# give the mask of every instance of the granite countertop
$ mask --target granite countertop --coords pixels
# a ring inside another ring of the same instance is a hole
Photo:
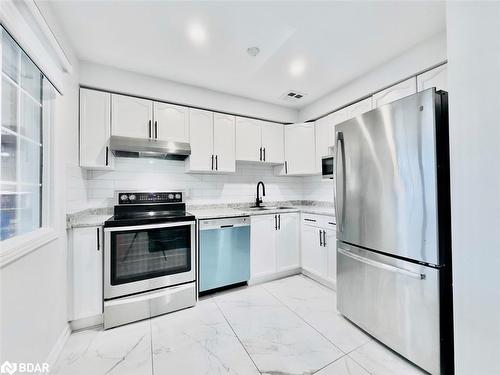
[[[322,215],[334,216],[334,209],[331,203],[325,202],[301,201],[293,201],[289,202],[267,202],[262,206],[281,207],[279,206],[291,207],[284,209],[250,210],[248,204],[230,204],[206,205],[202,206],[198,205],[188,205],[187,211],[196,217],[196,219],[221,218],[229,217],[246,216],[267,215],[272,214],[294,212],[299,212]],[[67,215],[67,229],[98,226],[102,226],[112,215],[113,208],[105,207],[106,208],[88,209]]]

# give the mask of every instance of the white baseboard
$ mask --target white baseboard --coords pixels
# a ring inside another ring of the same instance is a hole
[[[248,285],[254,285],[263,283],[283,278],[288,277],[293,275],[297,275],[301,273],[301,269],[300,268],[297,268],[289,270],[273,273],[255,277],[248,281]]]
[[[301,272],[302,274],[311,279],[335,291],[336,291],[336,283],[334,283],[322,277],[312,273],[306,270],[302,269]]]
[[[52,349],[48,355],[45,361],[45,362],[49,364],[49,368],[51,369],[53,367],[57,360],[71,333],[71,331],[70,327],[68,323],[66,323],[64,328],[58,338]]]
[[[85,318],[74,320],[70,322],[70,326],[72,331],[75,331],[89,328],[102,325],[103,323],[103,314],[99,314],[97,315]]]

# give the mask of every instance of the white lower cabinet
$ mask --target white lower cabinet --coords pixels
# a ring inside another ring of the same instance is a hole
[[[301,242],[301,264],[304,272],[318,281],[334,288],[336,287],[336,227],[333,218],[328,216],[320,215],[302,214]]]
[[[102,314],[103,310],[103,281],[102,277],[103,269],[103,253],[102,227],[86,227],[84,228],[75,228],[70,231],[70,251],[68,259],[69,263],[68,279],[71,286],[69,301],[69,313],[71,321],[93,317]]]
[[[251,280],[254,281],[264,280],[289,271],[298,270],[300,266],[299,228],[299,213],[284,213],[286,214],[256,215],[251,217]]]

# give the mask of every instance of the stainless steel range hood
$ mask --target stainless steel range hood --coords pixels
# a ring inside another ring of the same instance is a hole
[[[119,136],[110,136],[110,151],[117,157],[146,158],[154,158],[170,160],[184,160],[190,155],[191,151],[190,144],[188,143],[171,141],[155,140],[143,139]]]

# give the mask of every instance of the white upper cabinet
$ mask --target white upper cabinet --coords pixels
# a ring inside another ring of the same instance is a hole
[[[346,111],[342,109],[320,119],[315,122],[315,132],[316,152],[316,156],[315,160],[316,164],[316,172],[321,174],[321,157],[331,154],[330,147],[334,146],[335,138],[335,125],[344,121],[347,120]]]
[[[100,169],[107,169],[112,168],[114,159],[109,151],[109,141],[111,129],[111,94],[105,92],[82,88],[80,90],[80,124],[79,128],[80,136],[80,166],[85,168]]]
[[[212,171],[214,166],[213,143],[213,138],[214,134],[213,129],[213,112],[191,108],[189,111],[189,125],[191,154],[189,156],[186,160],[186,169],[190,171]]]
[[[262,161],[262,145],[261,124],[259,120],[251,119],[250,118],[236,117],[236,160],[251,161]]]
[[[154,138],[162,140],[185,142],[189,142],[189,108],[181,106],[158,102],[154,102],[154,126],[155,134]]]
[[[373,107],[379,107],[383,105],[413,94],[417,92],[416,81],[416,77],[413,77],[406,80],[377,93],[372,96],[373,102]]]
[[[286,125],[284,128],[285,162],[284,168],[282,173],[286,175],[300,175],[313,174],[316,172],[315,151],[315,127],[314,123],[298,123],[300,124]]]
[[[276,164],[283,163],[284,159],[284,141],[283,124],[276,123],[252,119],[240,117],[236,117],[236,160],[273,163]]]
[[[448,91],[448,81],[447,64],[445,64],[417,76],[417,88],[419,92],[427,89],[432,87],[436,87],[436,90],[443,90]]]
[[[153,117],[153,102],[149,100],[116,94],[111,94],[112,102],[112,128],[111,133],[114,135],[138,138],[154,138],[152,121]]]
[[[222,172],[235,172],[235,116],[217,113],[214,113],[213,130],[214,128],[213,136],[213,140],[215,160],[215,171]]]
[[[273,163],[279,164],[284,162],[284,124],[262,121],[261,122],[262,137],[263,159],[264,162]]]
[[[369,111],[373,108],[372,103],[372,97],[370,97],[355,103],[349,106],[344,108],[346,120],[356,117],[365,113]]]

